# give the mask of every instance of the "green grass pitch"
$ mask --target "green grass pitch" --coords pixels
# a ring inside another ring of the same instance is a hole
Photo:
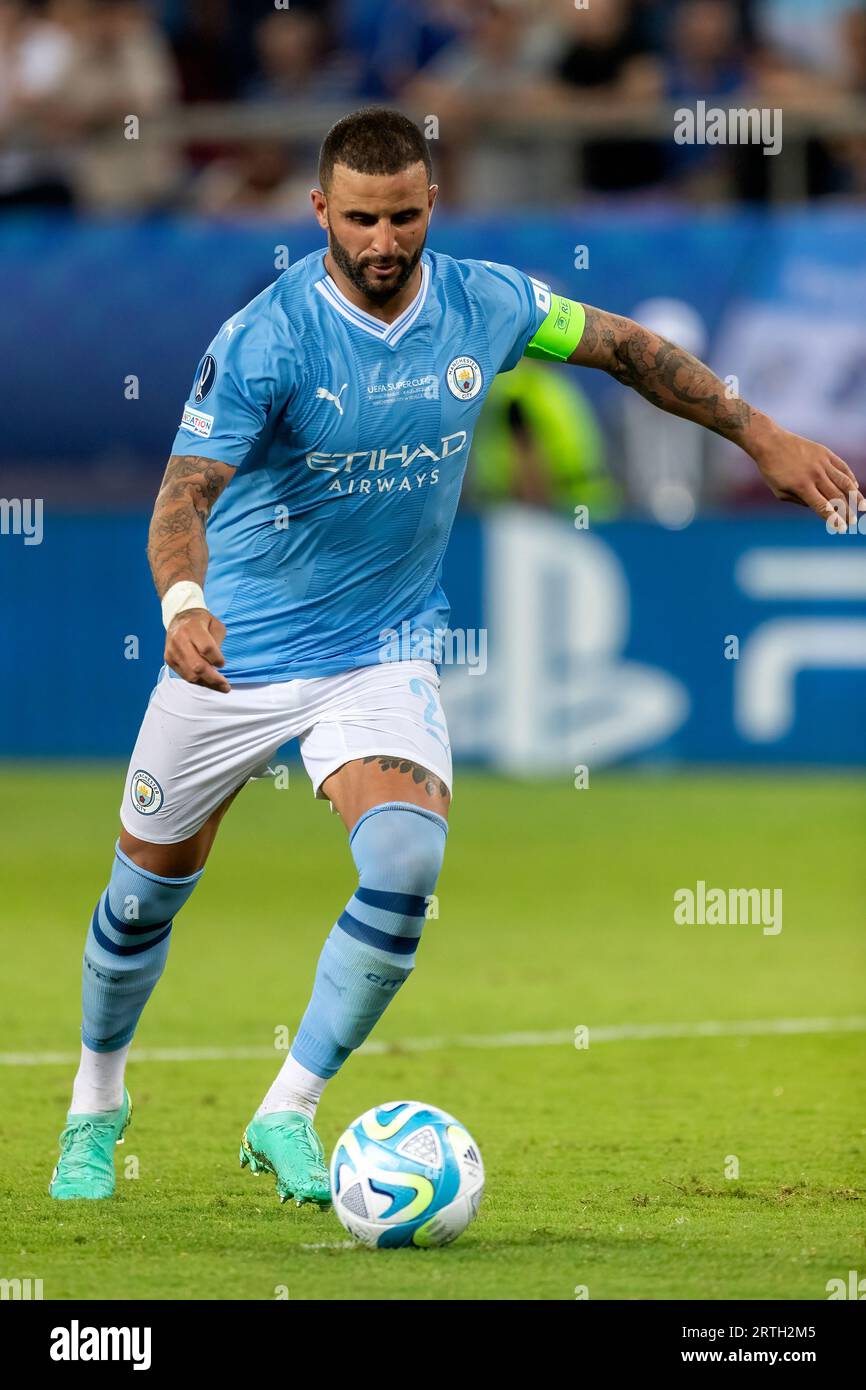
[[[455,1245],[439,1251],[370,1252],[351,1244],[333,1214],[278,1205],[269,1176],[255,1179],[237,1167],[238,1136],[285,1055],[274,1049],[275,1030],[297,1028],[322,940],[353,889],[353,871],[342,826],[293,770],[289,790],[252,784],[229,813],[201,884],[176,925],[168,968],[145,1014],[135,1045],[140,1049],[253,1049],[253,1057],[129,1063],[135,1118],[118,1156],[118,1193],[108,1203],[51,1203],[46,1193],[75,1066],[43,1055],[78,1052],[80,960],[87,920],[110,869],[121,769],[5,766],[0,777],[2,899],[0,1276],[43,1279],[44,1298],[139,1299],[572,1299],[581,1285],[592,1299],[825,1299],[827,1279],[866,1272],[864,1053],[863,837],[866,790],[854,776],[596,773],[584,791],[564,780],[525,784],[474,774],[459,775],[436,919],[427,923],[415,973],[375,1031],[376,1050],[353,1057],[325,1093],[318,1124],[328,1151],[344,1126],[370,1105],[403,1098],[428,1100],[458,1115],[481,1145],[488,1183],[479,1218]],[[782,888],[783,930],[772,937],[756,926],[676,926],[672,894],[700,879],[712,886]],[[847,1030],[647,1038],[593,1038],[594,1028],[848,1018]],[[587,1049],[570,1041],[578,1025],[590,1029]],[[559,1041],[514,1039],[520,1033],[563,1034]]]

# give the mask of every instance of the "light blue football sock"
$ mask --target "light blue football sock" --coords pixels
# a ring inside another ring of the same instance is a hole
[[[111,878],[95,909],[86,940],[83,965],[83,1005],[82,1042],[94,1052],[112,1052],[131,1041],[141,1013],[164,968],[168,952],[173,918],[190,896],[204,869],[183,878],[162,877],[138,867],[117,844]]]
[[[352,1051],[360,1046],[413,969],[429,896],[434,891],[445,850],[448,823],[440,815],[409,803],[391,802],[372,808],[359,819],[350,835],[350,847],[359,872],[359,885],[325,943],[318,964],[312,996],[290,1053],[303,1067],[321,1077],[332,1077]]]

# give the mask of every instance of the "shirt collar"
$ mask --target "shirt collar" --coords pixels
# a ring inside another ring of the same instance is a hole
[[[423,257],[421,263],[422,272],[421,287],[413,300],[392,324],[386,324],[352,303],[343,293],[326,270],[320,279],[314,282],[314,287],[331,306],[349,322],[390,346],[395,345],[413,325],[424,307],[430,282],[430,265]]]

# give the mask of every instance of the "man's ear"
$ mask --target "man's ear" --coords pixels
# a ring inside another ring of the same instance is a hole
[[[327,197],[321,189],[310,189],[310,195],[311,201],[315,215],[321,227],[328,228],[327,205]]]

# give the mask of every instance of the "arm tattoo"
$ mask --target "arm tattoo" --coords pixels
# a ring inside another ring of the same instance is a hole
[[[686,350],[632,321],[586,306],[586,326],[574,358],[586,365],[600,366],[623,384],[631,387],[659,408],[697,423],[735,442],[741,442],[754,413],[746,401],[727,397],[725,385],[708,367]]]
[[[449,797],[448,788],[440,778],[420,765],[412,761],[391,756],[377,755],[365,756],[362,761],[368,764],[374,762],[378,763],[380,770],[384,772],[395,770],[409,775],[416,784],[424,783],[424,788],[427,794],[432,797],[439,795],[443,797]]]
[[[155,585],[160,599],[176,581],[187,579],[203,584],[207,566],[206,524],[212,507],[235,470],[218,462],[197,456],[174,455],[170,458],[155,505],[150,527],[147,553]]]

